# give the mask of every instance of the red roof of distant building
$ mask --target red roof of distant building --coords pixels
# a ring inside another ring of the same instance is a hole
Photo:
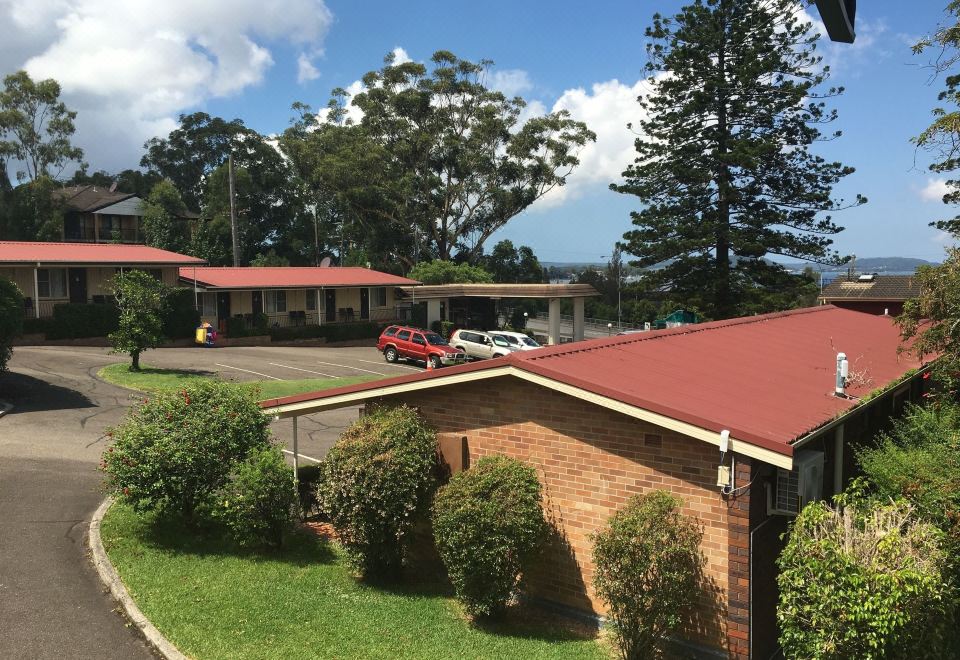
[[[204,264],[204,260],[189,256],[143,245],[49,242],[24,242],[0,241],[0,264],[66,264],[89,265],[103,264],[120,265],[169,265]]]
[[[352,267],[189,267],[180,269],[180,276],[183,281],[193,282],[195,277],[198,284],[206,288],[219,289],[305,288],[364,286],[404,286],[420,284],[414,280],[365,268]]]
[[[914,356],[899,352],[900,334],[892,319],[826,305],[811,308],[548,347],[540,350],[515,353],[500,359],[262,402],[264,408],[317,401],[351,392],[368,392],[374,398],[378,390],[400,383],[436,379],[436,386],[470,371],[511,367],[712,431],[729,430],[734,438],[786,455],[792,455],[791,443],[859,404],[857,400],[834,397],[836,354],[846,352],[853,382],[846,392],[856,398],[901,379],[908,370],[923,366]]]

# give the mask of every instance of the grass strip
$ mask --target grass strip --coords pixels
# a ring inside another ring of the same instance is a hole
[[[484,658],[603,659],[611,656],[590,630],[526,612],[510,612],[503,623],[480,627],[470,625],[461,614],[445,580],[429,580],[420,570],[404,584],[377,587],[358,581],[348,571],[339,548],[307,533],[296,535],[282,554],[259,555],[240,551],[215,534],[203,537],[176,522],[158,522],[148,514],[140,516],[125,505],[114,504],[102,523],[102,536],[105,548],[134,599],[148,618],[184,653],[199,660],[226,658]]]

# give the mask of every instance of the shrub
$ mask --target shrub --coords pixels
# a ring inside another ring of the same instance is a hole
[[[231,317],[227,319],[227,336],[233,338],[255,336],[260,336],[269,334],[268,327],[269,317],[265,314],[260,313],[253,316],[252,323],[244,318]]]
[[[238,544],[244,546],[265,546],[280,547],[296,516],[296,492],[292,470],[286,463],[278,446],[268,446],[252,450],[246,460],[239,464],[227,483],[218,491],[214,511],[217,518],[222,522]]]
[[[305,465],[298,468],[297,478],[297,483],[300,507],[305,517],[316,513],[318,508],[317,490],[321,474],[321,470],[319,465]]]
[[[348,428],[329,452],[322,465],[318,496],[321,510],[328,515],[354,567],[364,575],[388,575],[401,567],[404,554],[404,542],[416,519],[427,503],[435,485],[435,469],[437,465],[436,434],[411,407],[376,408]]]
[[[902,658],[914,657],[921,648],[923,658],[949,657],[942,649],[941,637],[949,606],[944,577],[947,557],[941,546],[941,533],[931,524],[919,521],[906,503],[866,502],[834,509],[819,501],[806,506],[793,524],[788,543],[778,560],[780,597],[777,614],[781,630],[780,641],[786,657],[819,660]]]
[[[328,341],[342,341],[373,338],[378,338],[385,326],[374,322],[361,321],[353,323],[318,325],[311,325],[288,327],[270,328],[269,333],[272,340],[281,341],[299,339],[324,338]]]
[[[458,599],[471,616],[488,616],[500,612],[517,593],[522,573],[543,542],[547,529],[541,504],[541,487],[534,469],[515,459],[502,456],[483,457],[470,469],[457,474],[438,492],[433,505],[432,521],[437,549],[446,567]]]
[[[53,321],[48,325],[46,333],[47,339],[66,339],[96,337],[105,337],[118,328],[119,311],[113,304],[62,303],[54,306],[53,311]]]
[[[215,381],[198,381],[179,391],[162,392],[131,411],[120,425],[111,429],[112,443],[104,454],[101,466],[105,472],[107,489],[139,510],[158,510],[162,512],[180,512],[190,519],[199,506],[208,502],[211,494],[223,485],[236,464],[246,459],[250,452],[267,446],[269,442],[268,421],[248,390]]]
[[[704,561],[700,546],[702,532],[698,524],[681,513],[682,500],[664,491],[655,491],[632,497],[623,508],[612,516],[607,527],[593,536],[594,583],[597,594],[609,606],[609,617],[622,657],[629,660],[654,657],[668,635],[677,629],[696,598]]]
[[[24,315],[24,303],[22,295],[16,284],[6,278],[0,277],[0,372],[6,371],[7,363],[12,354],[12,340],[21,334]]]
[[[190,289],[180,288],[169,292],[166,301],[166,306],[162,314],[162,334],[169,339],[190,338],[194,336],[194,331],[200,325],[201,316],[195,305],[194,293]]]
[[[27,318],[23,320],[22,329],[22,335],[44,334],[45,336],[51,333],[55,325],[54,321],[49,318]]]

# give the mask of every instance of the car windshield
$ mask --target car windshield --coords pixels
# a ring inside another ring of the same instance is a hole
[[[447,340],[441,336],[437,334],[433,333],[429,333],[425,335],[427,342],[431,345],[440,346],[444,346],[449,345]]]
[[[522,342],[528,346],[533,347],[540,347],[540,344],[531,338],[527,337],[526,337],[522,339]]]
[[[500,337],[506,340],[509,344],[515,345],[519,344],[517,338],[509,335],[497,335],[495,336]]]
[[[508,341],[504,338],[500,336],[492,336],[493,342],[495,344],[502,347],[509,347],[510,345]]]

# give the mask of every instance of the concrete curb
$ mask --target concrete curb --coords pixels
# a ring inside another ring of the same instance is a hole
[[[109,497],[103,501],[94,514],[90,523],[88,533],[88,542],[92,555],[92,561],[102,582],[124,609],[125,615],[136,627],[148,642],[160,655],[168,660],[189,660],[173,644],[168,641],[152,623],[148,620],[137,606],[123,584],[121,579],[108,557],[103,546],[100,533],[101,523],[106,512],[114,502],[113,498]]]
[[[13,409],[13,404],[2,400],[0,400],[0,417],[2,417],[11,410]]]

